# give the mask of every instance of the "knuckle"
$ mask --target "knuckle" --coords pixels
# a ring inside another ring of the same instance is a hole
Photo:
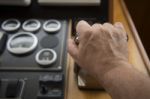
[[[107,22],[102,25],[104,26],[111,26],[113,25]]]
[[[92,34],[92,30],[90,29],[86,29],[84,34],[87,35],[88,35]]]
[[[87,29],[84,31],[85,32],[81,34],[80,37],[81,39],[85,39],[89,38],[92,34],[93,33],[91,29]]]

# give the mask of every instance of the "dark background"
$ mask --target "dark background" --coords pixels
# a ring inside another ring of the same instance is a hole
[[[148,0],[124,0],[130,13],[133,20],[137,29],[143,44],[146,50],[149,57],[150,57],[150,1]]]

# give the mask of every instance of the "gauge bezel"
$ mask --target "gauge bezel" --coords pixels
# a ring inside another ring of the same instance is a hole
[[[1,28],[5,31],[6,31],[10,32],[15,31],[19,29],[21,25],[20,21],[16,19],[8,19],[6,20],[2,23]],[[10,22],[12,21],[16,22],[16,26],[14,27],[6,27],[5,25],[9,23]]]
[[[36,62],[40,65],[47,67],[49,65],[53,64],[57,59],[57,54],[55,50],[46,48],[47,49],[43,49],[38,52],[37,53],[35,57]],[[53,58],[52,59],[47,61],[48,60],[40,60],[39,57],[42,52],[44,52],[45,51],[49,51],[53,54]]]
[[[30,20],[26,20],[23,24],[22,27],[24,31],[33,32],[34,32],[40,29],[41,25],[41,22],[39,20],[35,19],[28,19]],[[26,27],[26,26],[29,22],[33,22],[32,21],[36,23],[37,25],[37,27],[36,28]]]
[[[28,53],[32,51],[37,47],[38,43],[38,39],[33,33],[27,32],[19,32],[21,33],[17,33],[10,37],[10,38],[7,43],[7,50],[12,53],[15,54],[19,54],[17,55],[24,54]],[[16,48],[11,48],[11,41],[17,37],[22,35],[27,35],[33,38],[33,44],[30,48],[26,49],[22,48],[18,48],[14,49]]]
[[[53,33],[59,31],[61,28],[61,22],[57,20],[53,19],[45,21],[44,25],[43,23],[43,28],[46,32]],[[56,23],[57,25],[57,27],[55,28],[47,28],[47,25],[50,23]]]

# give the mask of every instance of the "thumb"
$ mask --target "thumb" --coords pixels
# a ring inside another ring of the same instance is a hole
[[[71,39],[69,39],[68,42],[68,51],[71,56],[72,56],[75,61],[79,60],[78,59],[78,50],[77,46],[73,40]]]

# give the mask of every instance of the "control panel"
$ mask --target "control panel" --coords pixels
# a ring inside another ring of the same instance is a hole
[[[67,20],[57,19],[23,19],[25,20],[12,18],[10,19],[1,20],[1,30],[0,34],[2,35],[1,40],[1,44],[0,69],[0,99],[30,99],[32,96],[32,99],[63,99],[64,95],[65,85],[64,83],[65,79],[66,55],[66,44],[68,29],[68,22]]]
[[[88,21],[91,25],[95,23],[102,23],[108,21],[108,0],[101,0],[100,5],[98,6],[41,6],[38,2],[38,0],[32,0],[32,4],[26,7],[16,6],[0,6],[0,11],[3,15],[0,16],[0,99],[64,99],[66,94],[67,83],[67,72],[66,68],[67,64],[67,43],[68,33],[72,31],[72,36],[74,36],[76,32],[75,28],[78,21],[83,20]]]

